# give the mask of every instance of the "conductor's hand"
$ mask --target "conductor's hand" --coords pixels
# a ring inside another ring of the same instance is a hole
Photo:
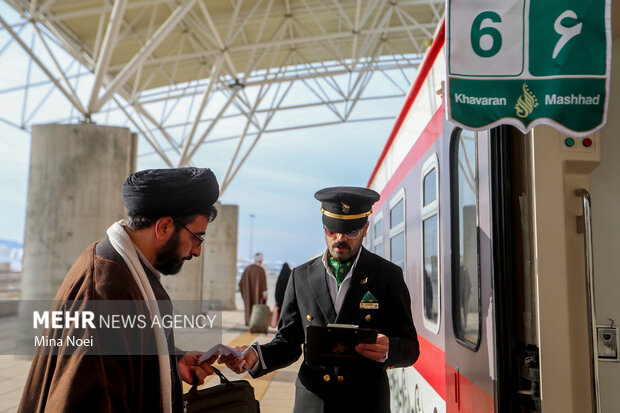
[[[220,356],[219,363],[223,363],[230,369],[234,372],[238,374],[242,373],[247,369],[251,369],[258,360],[258,358],[254,351],[250,350],[242,357],[238,357],[234,355]],[[247,346],[236,346],[235,350],[240,353],[246,350]]]
[[[378,334],[375,344],[368,344],[364,343],[358,344],[355,348],[358,353],[363,356],[369,359],[379,362],[383,362],[388,354],[389,344],[389,338],[382,334]]]
[[[194,377],[197,377],[199,385],[203,384],[205,377],[214,373],[214,370],[210,367],[217,360],[217,355],[215,355],[206,360],[201,363],[197,363],[202,353],[198,352],[188,352],[177,362],[180,375],[182,380],[189,384],[193,384]]]

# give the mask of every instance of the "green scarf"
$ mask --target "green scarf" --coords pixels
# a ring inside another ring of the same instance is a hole
[[[354,262],[354,259],[350,259],[349,261],[341,262],[334,258],[330,256],[328,262],[329,266],[337,281],[338,289],[350,270]]]

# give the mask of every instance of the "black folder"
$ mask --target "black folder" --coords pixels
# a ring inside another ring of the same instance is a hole
[[[334,326],[315,326],[311,325],[307,327],[307,339],[305,349],[305,362],[309,365],[313,366],[332,367],[341,367],[353,365],[364,357],[355,351],[355,345],[362,343],[375,343],[377,338],[378,331],[374,329]]]

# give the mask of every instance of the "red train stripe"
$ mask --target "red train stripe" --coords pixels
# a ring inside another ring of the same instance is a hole
[[[489,395],[464,376],[456,371],[451,365],[447,364],[445,371],[445,380],[447,384],[446,388],[447,392],[446,403],[446,411],[457,411],[460,413],[493,413],[495,408],[493,397]]]
[[[389,137],[368,181],[367,187],[370,187],[384,159],[407,115],[436,59],[439,52],[443,46],[445,41],[445,20],[444,20],[425,59],[419,69],[415,80],[392,130]]]
[[[454,367],[446,363],[444,351],[433,344],[422,336],[418,335],[420,350],[420,357],[413,366],[422,376],[426,381],[446,403],[447,411],[458,411],[461,413],[493,413],[495,408],[493,397],[489,395],[462,374],[458,373]]]
[[[445,400],[446,398],[446,386],[445,363],[445,352],[423,337],[418,334],[418,338],[420,349],[420,355],[417,361],[415,362],[414,367],[441,397]]]
[[[418,139],[412,147],[397,169],[381,192],[381,199],[374,205],[373,210],[378,211],[386,200],[409,172],[412,168],[421,158],[433,144],[441,134],[442,130],[442,124],[445,113],[444,103],[442,103],[431,119]]]

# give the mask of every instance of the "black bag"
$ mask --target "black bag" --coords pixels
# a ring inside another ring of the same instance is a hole
[[[260,404],[255,398],[254,389],[247,380],[229,381],[217,368],[212,367],[215,372],[220,378],[220,384],[216,386],[200,390],[198,390],[195,382],[192,387],[183,397],[184,413],[227,413],[231,412],[240,413],[260,413]]]

